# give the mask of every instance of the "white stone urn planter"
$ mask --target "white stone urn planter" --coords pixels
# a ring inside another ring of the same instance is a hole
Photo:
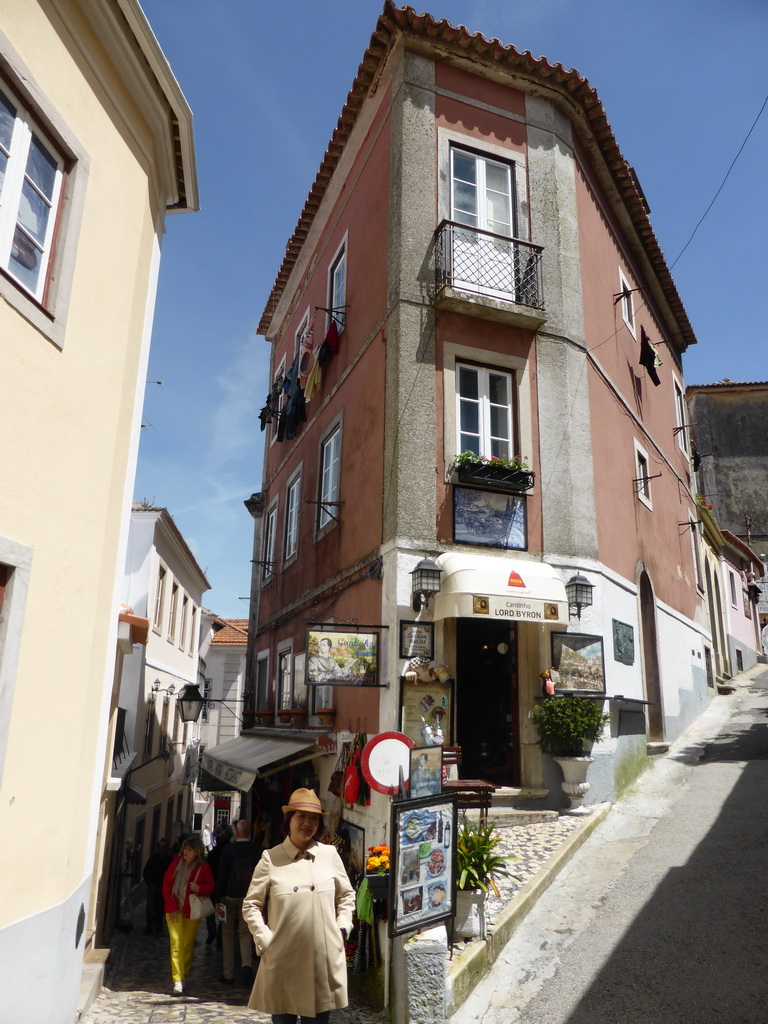
[[[476,889],[456,889],[456,912],[453,922],[453,938],[472,939],[486,939],[485,891]]]
[[[591,808],[581,806],[584,797],[590,789],[590,783],[586,781],[587,771],[595,759],[589,755],[574,757],[556,756],[552,757],[561,767],[563,774],[562,788],[570,800],[570,807],[563,813],[575,815],[586,815],[591,813]]]

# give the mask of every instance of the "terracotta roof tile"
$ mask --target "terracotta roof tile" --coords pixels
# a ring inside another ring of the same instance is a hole
[[[219,628],[212,638],[212,644],[217,646],[226,645],[243,645],[247,643],[248,635],[248,619],[218,619],[214,624],[214,626],[221,624]]]
[[[274,311],[281,298],[302,246],[365,99],[399,33],[439,43],[443,50],[451,47],[508,68],[517,74],[565,93],[581,108],[590,135],[596,142],[612,180],[626,208],[648,259],[659,280],[663,294],[679,325],[678,346],[684,348],[697,341],[649,220],[647,205],[632,168],[621,154],[597,93],[587,80],[575,69],[566,70],[563,65],[501,43],[496,37],[488,40],[480,33],[471,33],[463,26],[454,27],[446,19],[436,20],[429,14],[419,15],[409,6],[398,7],[390,0],[385,0],[384,9],[372,36],[293,235],[286,248],[286,253],[256,331],[266,335]]]

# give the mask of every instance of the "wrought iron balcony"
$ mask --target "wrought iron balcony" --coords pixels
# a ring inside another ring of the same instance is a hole
[[[448,286],[454,289],[542,310],[544,306],[541,279],[542,246],[483,231],[447,220],[441,223],[437,232],[435,251],[436,259],[436,282],[438,289]]]

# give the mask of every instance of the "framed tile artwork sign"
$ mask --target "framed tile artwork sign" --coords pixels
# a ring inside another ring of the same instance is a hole
[[[558,672],[559,681],[556,685],[557,692],[565,691],[604,694],[606,690],[603,648],[603,640],[602,636],[572,633],[553,632],[551,636],[552,650],[552,667]]]
[[[453,492],[454,541],[517,550],[527,550],[527,527],[526,500],[524,496],[491,492],[455,486]]]

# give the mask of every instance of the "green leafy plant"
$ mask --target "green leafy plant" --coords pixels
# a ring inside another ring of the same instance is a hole
[[[544,751],[561,756],[582,756],[592,743],[600,741],[605,726],[611,717],[602,711],[601,702],[589,699],[556,695],[549,698],[533,709],[532,720],[539,739],[539,743]]]
[[[496,851],[500,840],[493,825],[474,824],[465,818],[457,834],[456,846],[457,852],[456,857],[457,885],[459,889],[477,889],[487,892],[491,888],[497,897],[500,894],[493,877],[513,877],[507,866],[508,862],[518,859],[513,856],[504,856]]]
[[[524,458],[517,456],[511,458],[501,457],[487,457],[479,455],[470,450],[466,450],[455,457],[455,466],[470,466],[474,465],[483,466],[497,466],[501,468],[529,472],[529,467],[527,462]]]

